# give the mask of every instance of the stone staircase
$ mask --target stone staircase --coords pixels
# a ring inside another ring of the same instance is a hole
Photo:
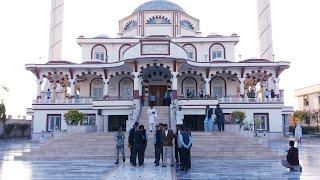
[[[157,113],[157,123],[161,123],[170,125],[169,120],[169,106],[155,106],[154,108],[156,109]],[[147,131],[149,132],[149,126],[148,115],[148,111],[149,107],[145,106],[144,105],[141,109],[141,113],[139,119],[139,124],[143,124]]]
[[[100,160],[113,159],[115,156],[115,143],[113,139],[113,133],[88,133],[86,134],[77,134],[56,138],[51,141],[44,144],[40,144],[39,148],[31,149],[31,152],[26,152],[21,155],[23,156],[15,156],[15,160],[91,160]],[[261,144],[252,139],[227,133],[219,133],[217,132],[213,133],[193,132],[192,134],[193,144],[191,152],[192,157],[204,158],[231,159],[272,159],[279,158],[279,155]],[[149,141],[146,152],[146,157],[154,158],[153,134],[148,133]],[[126,151],[125,153],[127,158],[129,155],[129,149],[125,147]],[[126,140],[126,147],[127,145],[127,138]]]

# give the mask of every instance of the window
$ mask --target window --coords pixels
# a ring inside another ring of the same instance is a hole
[[[99,60],[104,61],[105,57],[105,56],[104,52],[95,52],[95,59]]]
[[[107,50],[105,46],[101,44],[97,44],[95,45],[94,45],[91,51],[91,59],[95,60],[99,60],[105,62],[107,59]]]
[[[223,87],[221,86],[215,86],[217,87],[213,87],[213,94],[215,98],[222,98],[223,96]]]
[[[103,98],[104,82],[100,79],[95,79],[91,82],[91,86],[92,90],[91,88],[92,93],[91,95],[92,99],[97,100],[99,100]]]
[[[222,58],[222,51],[212,51],[212,59]]]
[[[96,118],[95,114],[85,114],[83,120],[81,121],[81,125],[95,125]]]
[[[192,52],[187,52],[188,56],[188,59],[194,59],[194,53]]]
[[[232,124],[232,117],[230,113],[226,113],[224,114],[225,118],[225,123],[228,124]]]
[[[56,130],[61,130],[61,115],[59,114],[55,115],[47,115],[47,132],[52,132]]]
[[[214,43],[216,44],[212,44],[209,49],[209,59],[210,61],[216,59],[225,59],[226,57],[225,58],[226,54],[225,56],[226,51],[225,53],[225,48],[222,44],[218,43]]]
[[[303,101],[304,106],[309,106],[309,97],[308,96],[304,96]]]
[[[190,44],[186,44],[183,46],[187,53],[187,57],[189,60],[193,60],[196,61],[197,52],[196,51],[196,47],[194,45]]]
[[[190,77],[185,78],[182,82],[183,89],[182,94],[185,96],[183,97],[189,98],[193,98],[197,96],[197,83],[195,79]]]
[[[261,120],[261,122],[257,129],[261,130],[265,130],[268,131],[269,129],[269,117],[268,113],[264,113],[260,114],[254,114],[254,120]]]
[[[133,84],[132,80],[128,78],[125,78],[120,81],[120,98],[123,99],[131,99],[133,95]]]

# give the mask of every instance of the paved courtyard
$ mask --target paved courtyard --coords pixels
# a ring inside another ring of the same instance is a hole
[[[208,179],[320,179],[320,156],[317,155],[320,150],[320,139],[312,138],[305,140],[301,146],[299,146],[300,152],[300,162],[303,167],[303,172],[290,172],[282,168],[280,162],[272,159],[268,160],[248,160],[226,159],[212,159],[192,158],[192,170],[187,173],[178,171],[174,168],[167,167],[165,168],[153,166],[153,159],[147,159],[144,167],[132,167],[127,163],[114,166],[113,159],[102,161],[31,161],[14,161],[13,156],[18,155],[25,151],[29,151],[32,148],[37,147],[37,144],[30,143],[28,140],[0,140],[0,180],[7,180],[52,179],[72,179],[76,180],[85,179],[126,179],[130,180],[139,179],[197,179],[201,180]],[[283,154],[287,148],[287,141],[279,140],[268,143],[271,148]]]

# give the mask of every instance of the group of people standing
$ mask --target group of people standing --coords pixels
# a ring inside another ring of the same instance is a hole
[[[153,136],[153,141],[155,152],[155,159],[154,163],[156,167],[160,165],[160,158],[162,162],[162,167],[166,167],[168,165],[167,160],[169,159],[170,166],[174,166],[174,159],[173,150],[175,150],[175,155],[176,163],[180,165],[180,170],[188,171],[191,167],[191,160],[190,151],[192,144],[191,132],[190,132],[185,128],[181,125],[176,125],[176,132],[169,128],[168,124],[159,123],[155,125],[155,130]],[[143,125],[139,125],[136,121],[132,128],[129,132],[128,142],[130,150],[130,163],[133,167],[137,165],[137,156],[138,158],[138,165],[141,166],[144,164],[144,160],[146,148],[147,147],[148,137]],[[115,133],[116,147],[117,153],[115,165],[119,163],[119,153],[122,153],[123,162],[125,162],[124,149],[124,141],[125,137],[124,133],[120,127],[119,131]]]
[[[206,108],[205,115],[204,126],[204,130],[205,132],[209,132],[213,131],[213,117],[212,119],[213,113],[213,108],[209,108],[211,107],[207,105]],[[216,122],[218,126],[218,130],[221,132],[222,131],[224,131],[224,123],[225,119],[224,114],[218,103],[214,112],[216,117]]]

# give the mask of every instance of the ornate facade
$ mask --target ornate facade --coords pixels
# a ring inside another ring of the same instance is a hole
[[[150,95],[156,95],[156,106],[167,105],[171,107],[169,117],[172,127],[175,123],[175,112],[178,106],[182,108],[182,112],[189,122],[198,121],[202,118],[206,105],[214,106],[219,103],[226,114],[227,120],[232,111],[240,110],[246,112],[246,121],[251,124],[255,118],[263,118],[262,129],[271,134],[283,133],[283,118],[284,112],[283,91],[278,87],[280,74],[289,67],[290,63],[285,61],[276,62],[265,59],[249,59],[236,62],[235,57],[235,48],[240,39],[236,33],[229,36],[214,34],[203,37],[199,29],[199,20],[189,15],[179,6],[169,1],[155,0],[144,3],[138,7],[131,15],[119,21],[119,33],[117,38],[111,38],[103,35],[91,38],[79,36],[77,42],[82,50],[82,63],[78,64],[72,62],[57,60],[50,61],[45,64],[25,64],[26,69],[32,72],[37,77],[37,99],[33,101],[32,107],[33,123],[33,131],[35,135],[43,131],[50,131],[54,129],[65,130],[67,126],[63,119],[63,114],[70,109],[77,109],[86,114],[83,124],[95,125],[98,132],[113,131],[111,127],[125,123],[129,128],[133,122],[140,119],[141,107],[149,105]],[[166,92],[170,92],[171,98],[171,104],[164,104],[164,99]],[[274,92],[274,97],[265,98],[264,93],[266,89]],[[190,125],[191,130],[201,130],[201,128]],[[255,92],[254,96],[249,95],[251,90]],[[48,100],[48,88],[51,93]]]

